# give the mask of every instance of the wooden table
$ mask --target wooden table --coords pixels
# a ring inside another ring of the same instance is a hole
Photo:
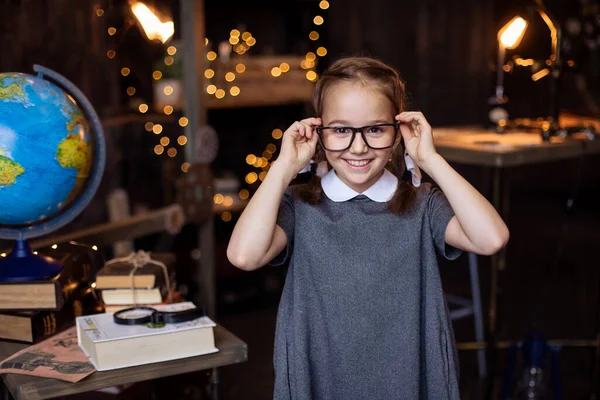
[[[562,160],[573,159],[586,154],[600,154],[600,140],[587,140],[582,134],[566,139],[555,137],[551,138],[550,142],[544,142],[539,133],[515,132],[500,134],[479,127],[467,126],[465,127],[446,128],[442,127],[433,129],[435,145],[439,153],[448,161],[463,164],[502,168]]]
[[[92,391],[107,387],[144,381],[203,370],[212,370],[211,383],[212,397],[216,400],[216,387],[218,382],[216,368],[243,362],[247,360],[247,345],[241,340],[222,326],[217,325],[215,332],[216,347],[220,350],[216,353],[188,358],[103,372],[96,372],[76,383],[71,383],[58,380],[15,374],[3,374],[2,377],[7,389],[15,400],[26,400],[46,399]],[[28,345],[5,342],[0,342],[0,358],[4,359],[26,347]]]
[[[537,164],[555,161],[579,159],[589,155],[600,154],[600,138],[591,141],[583,135],[575,135],[565,139],[554,137],[548,142],[544,142],[540,133],[520,132],[510,132],[499,134],[479,127],[467,126],[451,128],[439,127],[433,129],[434,140],[436,149],[448,162],[483,167],[491,171],[491,202],[506,222],[508,218],[510,194],[510,174],[505,173],[512,167]],[[508,347],[512,342],[501,343],[496,340],[497,322],[498,273],[506,268],[506,248],[491,257],[490,299],[487,332],[488,339],[486,343],[473,342],[457,344],[458,349],[478,349],[487,348],[488,354],[489,387],[487,397],[491,397],[494,372],[495,349]],[[566,340],[556,341],[563,345],[586,346],[597,347],[598,340]],[[600,347],[596,352],[600,355]]]

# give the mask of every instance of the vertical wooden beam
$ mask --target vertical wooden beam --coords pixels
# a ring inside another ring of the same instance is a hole
[[[203,102],[203,94],[204,90],[203,73],[205,61],[205,36],[204,13],[204,0],[180,0],[181,37],[183,42],[183,69],[185,102],[184,107],[185,114],[189,121],[185,131],[188,140],[185,149],[186,160],[191,163],[195,162],[195,152],[198,128],[206,124],[207,114]]]
[[[197,143],[197,135],[199,128],[207,123],[207,112],[203,103],[204,95],[204,88],[203,75],[205,59],[205,33],[204,0],[180,0],[181,22],[181,37],[183,41],[183,67],[185,104],[184,108],[185,114],[189,121],[185,133],[188,140],[185,148],[186,160],[192,164],[197,161],[195,154]],[[201,256],[198,262],[198,270],[196,276],[200,293],[195,300],[197,305],[205,305],[208,315],[214,318],[216,311],[216,290],[214,242],[214,221],[211,213],[207,221],[199,226],[199,244]]]

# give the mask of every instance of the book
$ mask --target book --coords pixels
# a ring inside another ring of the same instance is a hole
[[[17,341],[28,343],[37,343],[74,325],[77,316],[99,313],[103,311],[102,304],[94,294],[92,289],[84,284],[72,293],[70,297],[61,309],[57,311],[21,311],[9,313],[0,313],[0,339]]]
[[[105,289],[101,291],[101,293],[104,304],[109,305],[138,304],[159,304],[163,302],[163,297],[160,288],[154,288],[152,289],[136,289],[132,290],[128,289],[113,289],[109,290]]]
[[[155,308],[158,306],[173,303],[183,302],[184,300],[180,292],[174,292],[173,295],[172,302],[168,303],[166,298],[162,303],[143,305],[145,306]],[[107,305],[105,304],[104,308],[106,313],[114,313],[118,311],[132,307],[132,304]]]
[[[61,309],[71,292],[77,289],[81,283],[94,283],[96,273],[105,262],[102,253],[87,245],[75,242],[68,242],[54,247],[38,249],[39,256],[53,259],[64,265],[60,273],[50,279],[37,281],[5,282],[0,282],[0,311],[23,311],[27,310],[36,311],[44,310],[51,311],[57,311]]]
[[[121,325],[114,323],[113,314],[97,314],[79,317],[76,320],[78,343],[96,369],[100,371],[110,370],[165,361],[202,355],[217,352],[215,345],[214,330],[215,324],[209,317],[202,317],[187,322],[157,326],[151,324],[137,325]],[[191,301],[173,304],[157,306],[158,311],[179,311],[196,308]]]
[[[64,305],[64,300],[61,283],[57,278],[52,280],[42,281],[8,282],[4,282],[0,283],[0,310],[6,311],[17,310],[50,310],[54,311],[59,310]]]
[[[160,304],[168,300],[168,288],[164,285],[160,285],[162,286],[149,289],[107,289],[99,290],[105,305],[128,305],[136,304],[141,305],[156,304]],[[174,296],[177,288],[176,281],[170,280],[171,290]]]
[[[131,289],[131,281],[130,274],[132,270],[132,264],[125,262],[116,262],[105,266],[96,274],[96,289]],[[133,287],[137,289],[146,289],[164,285],[165,278],[163,269],[159,266],[155,264],[147,264],[137,270],[133,277]],[[170,280],[175,280],[174,271],[175,255],[171,253],[150,253],[151,258],[157,261],[164,263],[167,268]]]

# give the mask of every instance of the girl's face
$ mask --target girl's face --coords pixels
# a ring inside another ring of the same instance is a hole
[[[361,84],[343,83],[330,88],[324,97],[323,104],[322,126],[331,127],[339,126],[352,127],[360,127],[384,123],[395,123],[393,106],[387,97],[374,89],[370,89]],[[325,151],[326,157],[338,176],[344,183],[357,192],[362,193],[376,182],[382,175],[385,167],[391,155],[393,148],[374,150],[368,147],[361,135],[357,132],[350,148],[342,152]],[[397,145],[398,141],[393,145]]]

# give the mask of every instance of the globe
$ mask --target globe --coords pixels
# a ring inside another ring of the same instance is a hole
[[[0,73],[0,238],[16,240],[15,246],[8,256],[0,259],[0,281],[15,281],[45,279],[59,273],[62,266],[53,260],[33,254],[27,243],[28,239],[48,234],[66,225],[79,215],[91,200],[98,188],[104,170],[106,148],[102,128],[96,112],[81,91],[65,78],[52,70],[37,65],[33,68],[37,75],[21,73]]]

